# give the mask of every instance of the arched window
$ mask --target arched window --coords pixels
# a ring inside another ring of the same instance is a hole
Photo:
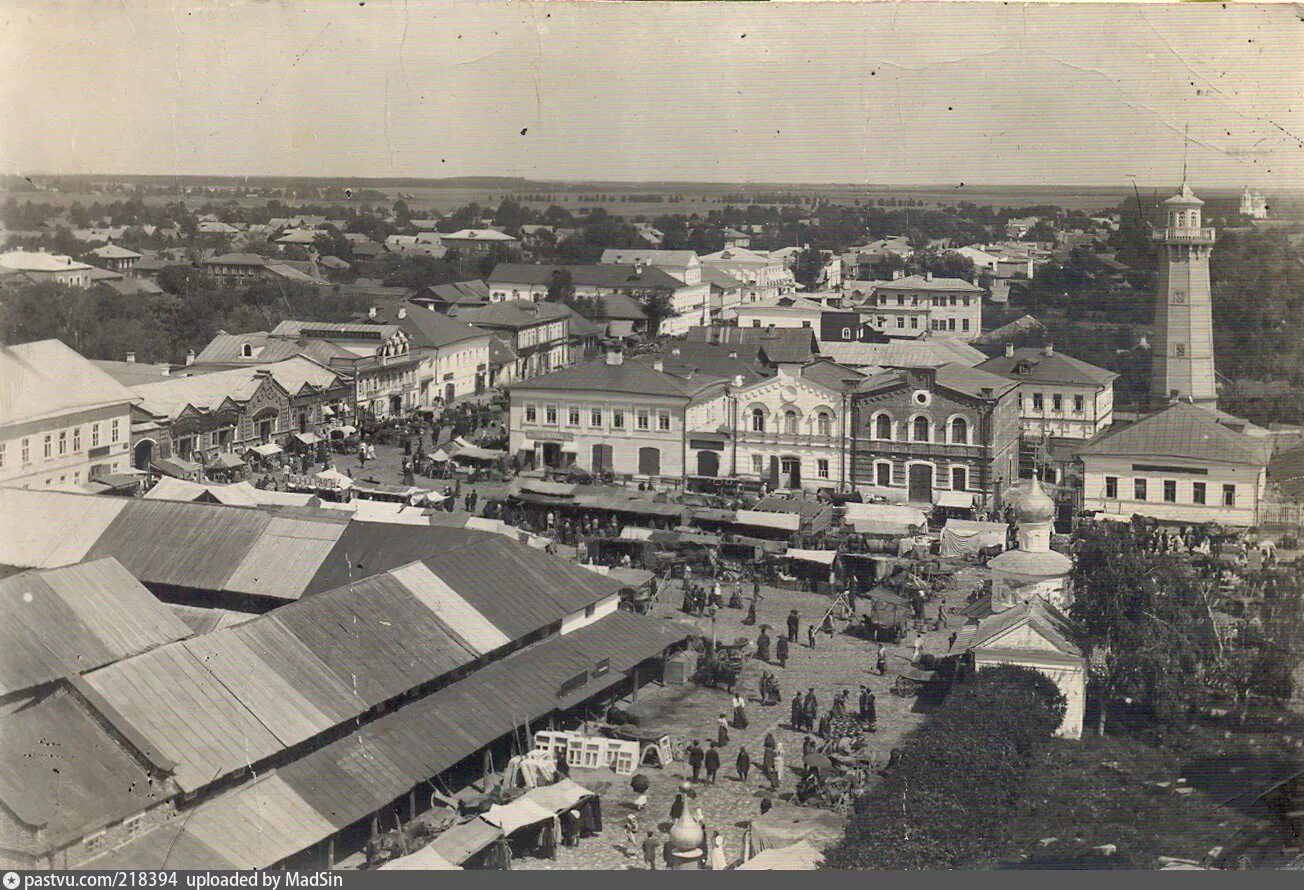
[[[249,358],[253,357],[253,349],[250,343],[243,343],[241,349],[241,353],[242,357]]]
[[[892,439],[892,420],[889,414],[880,414],[876,416],[874,424],[874,438],[884,440],[888,440]]]
[[[821,411],[816,415],[817,431],[818,435],[826,437],[832,435],[832,417],[827,411]]]
[[[912,425],[913,441],[926,442],[930,441],[930,426],[928,418],[924,416],[918,416],[913,419]]]
[[[798,433],[798,416],[796,411],[790,409],[784,412],[784,430],[785,434],[794,435]]]
[[[964,418],[959,417],[952,419],[950,432],[951,442],[957,444],[968,444],[968,426],[967,422]]]
[[[761,433],[765,432],[766,420],[764,409],[759,408],[754,408],[751,413],[752,423],[752,431]]]

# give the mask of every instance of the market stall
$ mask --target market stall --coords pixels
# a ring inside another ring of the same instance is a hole
[[[983,549],[998,546],[1003,551],[1007,545],[1008,527],[1005,523],[985,522],[953,518],[948,520],[942,530],[940,555],[944,557],[977,558]]]
[[[801,588],[815,592],[827,592],[833,587],[835,578],[835,564],[838,554],[837,550],[817,550],[794,548],[789,547],[782,555],[774,557],[783,565],[777,580],[784,582],[801,584]]]
[[[737,866],[737,870],[782,870],[801,871],[816,870],[823,864],[824,854],[815,848],[805,839],[786,847],[766,849]]]
[[[841,839],[845,828],[846,818],[837,814],[818,809],[797,807],[783,802],[776,802],[770,813],[752,820],[747,827],[744,837],[744,856],[748,861],[766,850],[783,849],[804,841],[817,848],[824,847]]]
[[[447,861],[463,868],[510,868],[510,856],[505,848],[503,831],[479,817],[454,826],[436,837],[427,847]]]
[[[425,871],[448,870],[462,870],[461,866],[452,863],[431,846],[426,846],[411,854],[393,859],[379,866],[379,870],[410,870]]]

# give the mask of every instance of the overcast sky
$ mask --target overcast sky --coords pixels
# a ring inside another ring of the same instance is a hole
[[[1304,21],[1298,8],[1191,4],[1181,7],[919,5],[404,2],[222,3],[0,0],[0,169],[6,172],[376,176],[504,175],[554,179],[1117,185],[1134,175],[1143,185],[1171,185],[1180,175],[1188,126],[1191,179],[1207,186],[1299,186],[1304,183]]]

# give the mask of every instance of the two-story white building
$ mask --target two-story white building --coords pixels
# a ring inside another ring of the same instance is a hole
[[[412,347],[421,351],[423,357],[420,372],[421,404],[428,405],[437,400],[447,403],[461,397],[485,391],[490,385],[489,356],[492,333],[455,318],[451,318],[425,306],[403,300],[373,306],[361,321],[370,324],[394,325],[402,329],[407,336]]]
[[[795,294],[791,294],[753,303],[744,303],[736,308],[736,322],[739,327],[768,328],[805,328],[819,333],[821,327],[821,319],[826,307],[821,303]]]
[[[139,400],[135,393],[58,340],[45,340],[0,348],[0,376],[4,394],[0,401],[0,484],[29,487],[75,486],[131,467],[131,405]]]
[[[768,253],[739,247],[729,247],[721,251],[700,257],[704,269],[713,269],[729,275],[743,283],[742,303],[753,303],[773,299],[796,290],[796,282],[791,272],[781,258],[772,257]]]
[[[790,373],[781,368],[776,375],[730,390],[732,441],[729,463],[733,476],[775,481],[782,487],[812,490],[842,487],[849,478],[850,401],[848,389],[830,385],[830,379]]]
[[[1137,514],[1163,520],[1191,523],[1217,522],[1225,525],[1245,527],[1257,525],[1266,487],[1271,445],[1267,435],[1255,435],[1258,429],[1201,407],[1179,401],[1132,424],[1107,432],[1077,451],[1083,472],[1082,509],[1125,517]]]
[[[77,261],[68,256],[37,251],[16,250],[0,253],[0,269],[19,274],[34,283],[50,282],[75,287],[88,288],[91,284],[92,267],[88,264]]]
[[[507,300],[476,308],[449,308],[448,317],[462,321],[496,336],[511,349],[513,366],[504,376],[510,380],[525,380],[572,364],[575,360],[572,338],[572,312],[560,303]]]
[[[1008,344],[1004,354],[978,365],[979,369],[1008,378],[1019,384],[1020,412],[1022,431],[1025,438],[1064,438],[1086,440],[1110,428],[1113,421],[1113,383],[1118,374],[1055,351],[1052,346],[1016,349]]]
[[[931,337],[953,338],[971,341],[982,333],[982,289],[964,279],[935,277],[930,273],[897,278],[877,285],[871,298],[872,312],[885,319],[881,329],[887,334],[910,329],[911,320],[919,317],[914,327],[926,329]]]
[[[531,466],[574,467],[644,479],[681,479],[694,459],[690,454],[689,429],[717,429],[728,420],[724,392],[726,381],[715,377],[668,373],[657,358],[627,358],[613,350],[604,357],[510,386],[510,451]]]

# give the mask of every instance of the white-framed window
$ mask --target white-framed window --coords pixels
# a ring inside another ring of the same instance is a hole
[[[567,411],[568,423],[569,426],[580,426],[580,410],[578,407],[570,406]]]
[[[620,409],[613,409],[612,414],[612,425],[613,429],[624,429],[624,411]]]
[[[875,479],[875,485],[882,487],[891,487],[892,463],[885,461],[879,461],[874,463]]]
[[[1084,412],[1085,402],[1084,396],[1080,394],[1076,394],[1073,396],[1074,404],[1074,413],[1081,414]]]
[[[44,434],[43,445],[43,454],[44,458],[48,459],[52,457],[52,434]]]
[[[525,421],[528,423],[534,423],[537,419],[537,407],[532,404],[527,404],[524,409]]]
[[[751,414],[751,428],[752,432],[764,433],[766,428],[766,412],[761,408],[757,407],[752,409]]]
[[[1134,481],[1134,499],[1138,501],[1143,501],[1147,500],[1148,488],[1146,478],[1136,478]]]
[[[1177,502],[1177,484],[1176,480],[1164,480],[1162,484],[1162,495],[1164,502],[1173,503]]]
[[[970,320],[966,318],[962,320],[962,330],[966,332],[970,331]]]
[[[798,431],[798,424],[799,420],[797,412],[791,409],[784,411],[784,433],[788,435],[796,435]]]
[[[1044,397],[1042,393],[1032,393],[1032,403],[1034,411],[1042,411],[1044,407]]]
[[[962,417],[954,417],[950,423],[950,441],[954,444],[969,444],[969,426],[966,419]]]
[[[931,425],[927,416],[922,415],[918,415],[911,419],[911,441],[920,442],[927,442],[931,441]]]
[[[822,458],[817,460],[817,477],[823,479],[828,479],[830,475],[829,459]]]
[[[6,459],[7,443],[0,442],[0,468],[4,468],[6,464]]]
[[[24,465],[30,463],[30,440],[24,437],[21,441],[21,460]]]
[[[648,430],[650,427],[650,415],[648,410],[636,410],[636,426],[638,430]]]
[[[111,421],[111,442],[116,443],[120,440],[120,422],[117,418]]]
[[[591,409],[590,414],[589,425],[592,427],[601,427],[602,423],[602,413],[601,409]]]
[[[81,428],[76,426],[73,430],[72,441],[72,450],[74,454],[81,452]]]
[[[884,412],[875,415],[873,419],[872,433],[874,438],[880,440],[891,440],[893,437],[893,422],[891,416]]]
[[[61,457],[67,453],[67,431],[65,430],[58,433],[58,453]]]
[[[816,416],[816,426],[818,435],[826,437],[832,435],[832,417],[830,413],[826,411],[820,411]]]
[[[1052,410],[1057,413],[1062,413],[1063,409],[1063,398],[1062,394],[1056,393],[1052,395]]]
[[[658,430],[663,432],[670,431],[671,427],[671,417],[669,412],[663,411],[659,411],[657,417],[657,422]]]
[[[964,467],[951,467],[951,489],[957,491],[967,491],[968,487],[968,470]]]
[[[91,447],[94,448],[99,446],[100,440],[100,427],[98,423],[93,423],[91,426]]]
[[[557,405],[545,405],[545,425],[557,425]]]
[[[1207,490],[1206,483],[1202,482],[1194,482],[1192,489],[1192,499],[1194,504],[1204,505],[1207,501]]]
[[[757,454],[753,454],[751,457],[752,469],[753,474],[758,475],[764,475],[764,456]]]
[[[1118,499],[1118,477],[1112,476],[1105,476],[1105,497],[1108,499]]]
[[[1236,507],[1236,488],[1235,484],[1224,484],[1222,487],[1222,505],[1225,507]]]

